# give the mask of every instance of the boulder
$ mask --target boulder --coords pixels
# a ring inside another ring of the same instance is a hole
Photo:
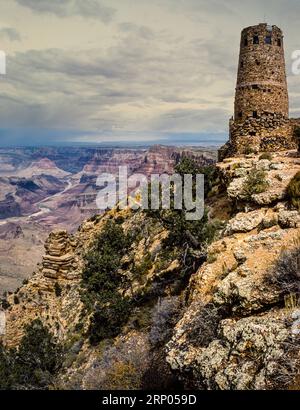
[[[246,213],[238,213],[234,218],[229,221],[226,227],[225,231],[225,235],[230,235],[236,232],[248,232],[254,229],[255,228],[262,222],[265,215],[265,211],[263,210],[256,210],[258,211],[254,211]]]
[[[300,216],[299,211],[295,210],[290,211],[286,210],[282,210],[279,212],[278,219],[279,225],[283,228],[299,228],[300,226]]]

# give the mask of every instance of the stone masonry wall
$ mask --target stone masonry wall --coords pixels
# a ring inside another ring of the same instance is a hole
[[[283,35],[281,31],[278,27],[265,24],[261,24],[245,28],[242,32],[241,37],[240,52],[235,101],[235,121],[242,121],[256,111],[258,116],[265,111],[272,113],[279,113],[288,117],[288,97],[283,42]]]
[[[238,123],[230,120],[230,139],[233,149],[238,153],[243,153],[248,146],[257,151],[277,151],[296,148],[296,143],[294,137],[294,127],[290,120],[282,115],[278,114],[263,113],[260,118],[256,119],[251,117],[247,118],[243,123]]]
[[[241,33],[240,52],[235,99],[235,106],[234,115],[229,124],[229,141],[219,151],[219,161],[227,157],[245,153],[250,149],[254,151],[277,151],[295,149],[300,145],[295,136],[295,127],[299,126],[300,121],[296,119],[291,121],[288,117],[289,107],[282,32],[278,27],[263,23],[258,25],[245,28]]]

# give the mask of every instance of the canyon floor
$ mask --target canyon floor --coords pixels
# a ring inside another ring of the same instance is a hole
[[[200,165],[206,165],[216,162],[216,149],[204,148],[181,148],[162,146],[154,146],[150,148],[139,149],[93,148],[55,148],[51,147],[29,148],[0,148],[0,293],[7,291],[13,291],[21,285],[22,281],[32,275],[43,253],[43,243],[51,230],[61,228],[72,232],[76,231],[81,222],[99,211],[96,207],[95,199],[99,189],[96,185],[97,176],[106,172],[117,175],[119,166],[127,165],[129,175],[135,172],[145,174],[148,178],[151,173],[171,173],[180,156],[185,155],[195,158]]]

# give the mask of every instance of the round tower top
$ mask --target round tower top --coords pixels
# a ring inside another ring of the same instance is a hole
[[[244,121],[248,116],[257,118],[266,113],[279,114],[288,117],[288,95],[286,79],[283,40],[283,34],[280,28],[274,25],[269,25],[265,22],[260,24],[243,28],[241,35],[240,52],[235,101],[235,121]]]
[[[252,26],[247,27],[242,30],[241,37],[241,50],[246,49],[252,45],[256,45],[261,44],[271,45],[282,46],[283,37],[283,33],[281,29],[275,25],[270,25],[266,23],[260,23],[260,24]]]

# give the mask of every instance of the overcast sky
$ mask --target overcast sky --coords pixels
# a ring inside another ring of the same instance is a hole
[[[91,142],[129,140],[134,141],[153,140],[167,137],[176,139],[191,135],[226,135],[229,117],[233,114],[233,102],[240,36],[240,31],[244,27],[266,21],[270,24],[276,24],[284,30],[286,58],[290,98],[291,116],[300,116],[300,76],[291,75],[291,52],[300,48],[300,0],[253,0],[248,2],[237,0],[0,0],[0,47],[7,55],[7,75],[0,75],[1,87],[0,110],[0,144],[14,143],[27,144],[33,142],[48,143],[62,141]]]

